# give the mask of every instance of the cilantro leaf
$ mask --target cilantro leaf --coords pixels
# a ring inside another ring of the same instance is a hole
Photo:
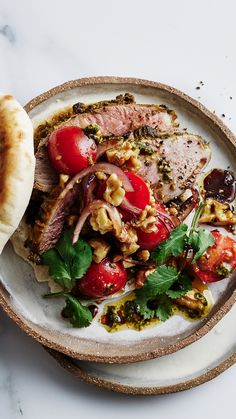
[[[173,314],[171,301],[168,296],[163,293],[163,294],[158,295],[155,299],[151,299],[144,295],[137,298],[136,303],[137,304],[138,304],[139,309],[139,313],[142,315],[145,320],[149,320],[155,317],[156,317],[161,321],[165,321]]]
[[[154,317],[155,313],[154,312],[148,305],[148,303],[151,299],[151,298],[144,294],[139,293],[136,297],[136,298],[135,302],[138,308],[138,313],[140,313],[144,319],[144,320],[148,320]]]
[[[68,267],[61,258],[57,251],[54,249],[50,249],[42,255],[43,263],[49,267],[49,275],[53,277],[54,281],[59,284],[62,288],[66,289],[66,290],[71,288],[71,276]]]
[[[210,231],[203,229],[199,228],[201,229],[196,229],[190,233],[189,238],[189,243],[195,253],[192,263],[193,264],[197,261],[208,248],[209,247],[214,245],[214,238]]]
[[[157,307],[155,310],[155,315],[159,320],[164,322],[165,321],[169,319],[173,313],[171,300],[169,299],[167,295],[163,294],[158,297],[157,306]]]
[[[181,225],[175,228],[170,234],[169,238],[163,242],[155,249],[153,251],[151,254],[151,258],[156,262],[160,264],[164,263],[170,256],[177,256],[183,253],[185,246],[187,238],[186,232],[188,228],[186,224],[181,224]]]
[[[145,320],[151,319],[154,317],[158,317],[161,321],[165,321],[173,314],[171,298],[177,298],[189,291],[192,287],[190,278],[180,273],[176,268],[168,266],[162,265],[157,267],[155,271],[148,275],[143,287],[135,291],[136,297],[136,303],[139,308],[139,312]]]
[[[136,291],[136,295],[139,296],[143,294],[150,298],[154,297],[159,294],[166,292],[171,286],[179,277],[179,273],[177,269],[169,266],[161,265],[156,268],[156,270],[148,275],[143,287],[137,290]]]
[[[88,307],[85,306],[81,304],[81,302],[77,299],[69,295],[67,295],[66,304],[67,305],[63,308],[62,313],[64,317],[68,318],[73,327],[77,327],[79,328],[83,327],[87,327],[91,324],[93,317],[91,312]]]
[[[179,279],[175,282],[171,288],[166,291],[166,294],[171,298],[178,298],[184,295],[189,291],[192,289],[192,282],[189,276],[185,275],[181,275]]]
[[[49,267],[49,273],[57,283],[61,285],[65,290],[71,290],[74,284],[74,281],[81,278],[86,272],[90,265],[92,261],[92,251],[90,245],[83,240],[78,240],[73,246],[72,241],[72,230],[68,229],[70,230],[65,230],[60,239],[54,248],[49,250],[45,252],[42,256],[43,263]]]

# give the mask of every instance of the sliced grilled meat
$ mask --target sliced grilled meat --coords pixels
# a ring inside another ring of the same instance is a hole
[[[62,189],[59,185],[51,192],[50,196],[46,198],[40,208],[39,215],[35,222],[33,230],[33,242],[32,246],[34,251],[40,254],[46,251],[54,246],[58,240],[61,234],[64,225],[65,217],[69,214],[70,210],[74,203],[76,199],[79,186],[80,185],[76,184],[70,190]]]
[[[81,113],[71,118],[67,121],[63,122],[61,126],[75,125],[84,128],[91,124],[99,125],[102,136],[120,136],[146,125],[152,127],[156,127],[159,131],[172,130],[178,125],[176,114],[164,106],[152,105],[120,104],[113,104],[105,105],[101,103],[90,105],[85,109],[89,109],[89,112]],[[48,156],[47,147],[44,141],[38,149],[36,156],[35,188],[44,192],[50,192],[58,182],[58,176],[51,164]]]
[[[200,136],[195,135],[183,132],[165,135],[165,138],[151,138],[147,140],[149,145],[152,145],[155,150],[152,155],[140,155],[142,166],[137,173],[144,178],[144,180],[149,181],[153,187],[157,199],[163,202],[167,202],[177,197],[187,188],[194,184],[197,176],[207,164],[210,160],[211,152],[209,147]]]
[[[53,167],[50,161],[47,146],[43,145],[37,150],[36,155],[36,162],[35,173],[34,188],[43,192],[50,192],[59,182],[59,176],[58,174]]]
[[[161,131],[166,131],[178,126],[177,117],[174,111],[170,110],[164,106],[152,105],[126,104],[128,105],[111,105],[99,107],[89,112],[79,114],[62,124],[63,126],[74,125],[84,128],[91,124],[95,124],[98,125],[103,136],[110,136],[108,135],[120,136],[130,131],[133,131],[145,125],[152,127],[157,127]]]

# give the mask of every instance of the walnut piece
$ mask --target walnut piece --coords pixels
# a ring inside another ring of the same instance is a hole
[[[115,173],[111,174],[113,175],[110,175],[106,183],[106,189],[104,192],[103,196],[104,200],[111,204],[115,206],[119,206],[122,202],[124,198],[125,194],[125,190],[123,189],[121,181]]]
[[[199,220],[199,223],[208,223],[214,225],[214,224],[219,225],[235,225],[236,223],[236,212],[232,210],[231,209],[229,205],[230,204],[219,202],[211,198],[207,198],[205,201],[205,205],[203,209],[203,211]]]
[[[156,223],[157,219],[156,218],[157,212],[156,208],[152,207],[151,205],[147,205],[136,220],[134,222],[134,226],[142,229],[143,231],[148,233],[157,231]]]
[[[143,287],[148,275],[156,269],[151,268],[149,269],[144,270],[140,270],[136,273],[135,282],[135,289],[141,288]]]
[[[98,180],[106,180],[107,179],[107,175],[103,172],[99,171],[100,172],[96,172],[95,174]]]
[[[150,252],[147,250],[140,250],[137,255],[137,256],[140,261],[144,261],[145,262],[149,259],[150,255]]]
[[[128,261],[127,260],[123,260],[122,264],[125,269],[127,269],[135,266],[135,263],[131,261],[133,260],[132,259]]]
[[[65,185],[69,179],[69,176],[65,174],[60,174],[59,179],[59,183],[62,188],[66,187],[65,186]]]
[[[90,223],[93,229],[93,230],[98,231],[102,234],[104,234],[113,230],[113,224],[109,217],[107,212],[105,208],[101,207],[93,211],[93,213],[90,218]]]
[[[187,309],[195,311],[199,313],[202,313],[205,309],[208,304],[207,300],[206,299],[198,290],[194,289],[193,289],[185,293],[187,294],[183,296],[175,299],[176,304],[186,308]]]
[[[125,256],[131,255],[132,254],[136,252],[140,246],[137,243],[138,238],[137,235],[136,230],[131,227],[130,227],[126,230],[129,239],[128,242],[124,242],[121,246],[120,249],[124,255]]]
[[[138,157],[140,151],[139,149],[134,147],[130,141],[124,141],[120,146],[113,149],[108,150],[106,153],[108,161],[120,167],[125,165],[126,168],[133,171],[137,171],[141,166],[141,163]]]
[[[96,239],[94,238],[89,241],[90,246],[93,248],[93,259],[96,263],[100,263],[103,259],[105,259],[111,247],[108,243],[101,239]]]

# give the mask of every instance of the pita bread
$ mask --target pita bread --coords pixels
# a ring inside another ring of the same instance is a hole
[[[0,254],[4,246],[17,227],[28,205],[33,187],[34,177],[35,161],[33,143],[33,128],[30,119],[25,111],[17,101],[11,95],[0,95]]]

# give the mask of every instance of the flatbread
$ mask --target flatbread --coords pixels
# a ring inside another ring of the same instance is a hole
[[[17,227],[22,218],[30,199],[33,187],[34,177],[35,162],[33,142],[33,128],[29,117],[25,111],[17,101],[10,95],[0,95],[0,255],[4,246]]]

